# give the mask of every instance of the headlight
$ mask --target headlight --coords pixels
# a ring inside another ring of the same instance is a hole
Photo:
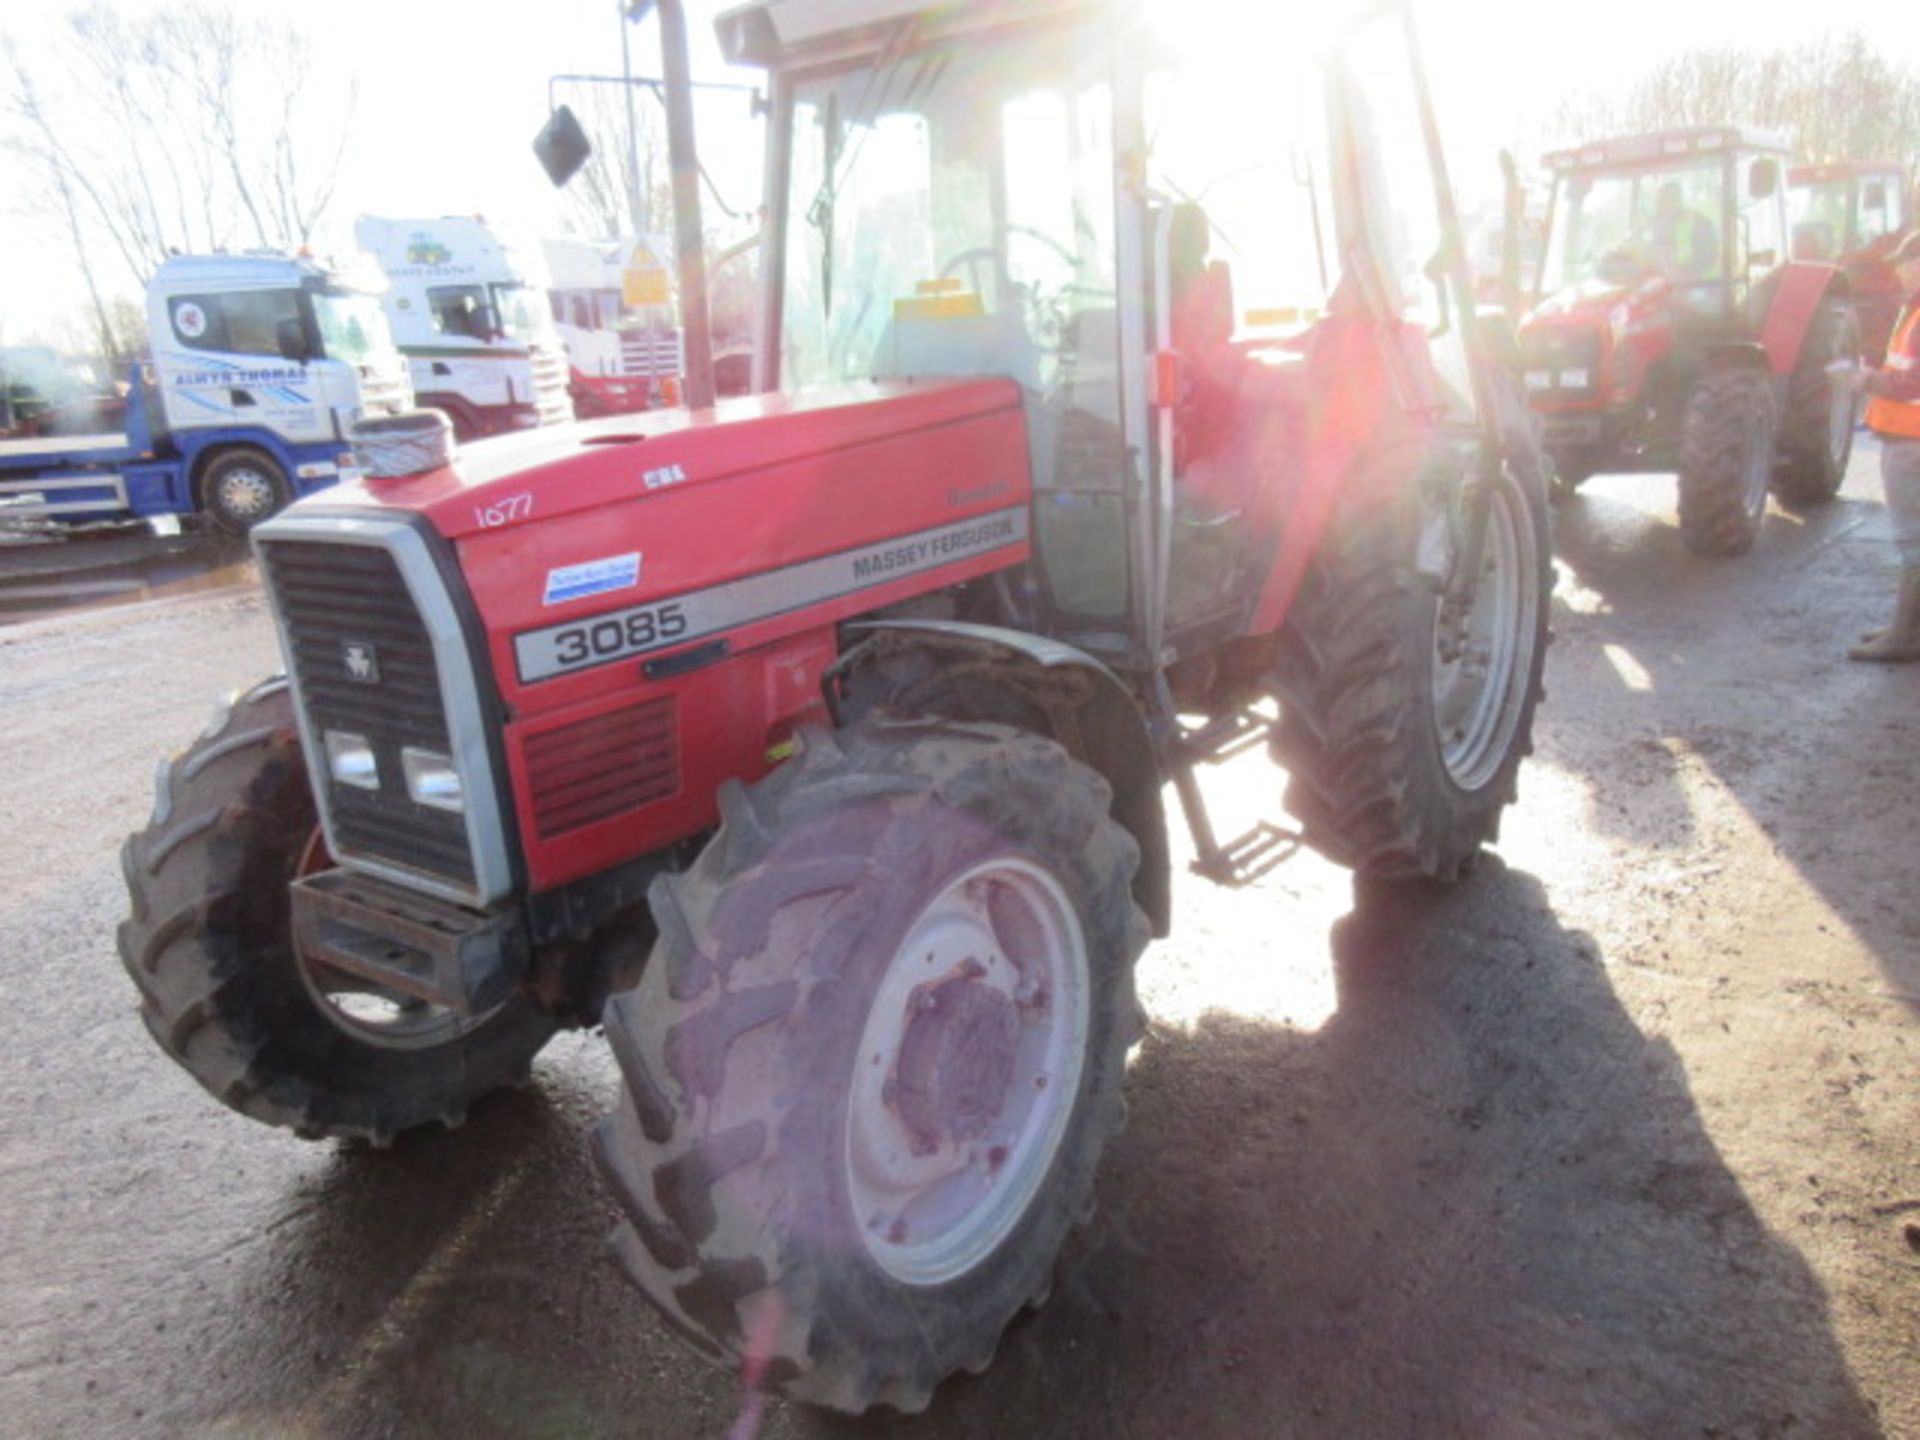
[[[366,737],[349,732],[325,731],[324,746],[329,774],[337,783],[369,790],[379,790],[380,782],[376,757]]]
[[[1588,388],[1590,381],[1590,371],[1585,368],[1563,370],[1560,375],[1560,383],[1562,388],[1573,389],[1583,389]]]
[[[458,813],[464,810],[464,798],[461,778],[451,758],[444,754],[406,746],[401,753],[407,791],[411,799],[423,806]]]

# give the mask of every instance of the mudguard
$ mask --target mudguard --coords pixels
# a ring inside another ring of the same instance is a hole
[[[878,692],[867,686],[869,701],[879,701],[928,677],[897,681],[878,673],[888,658],[910,650],[942,653],[941,671],[952,674],[954,656],[969,656],[1005,673],[992,677],[995,684],[1044,713],[1056,741],[1103,776],[1114,789],[1112,813],[1140,845],[1140,864],[1133,891],[1157,937],[1164,938],[1171,928],[1171,867],[1158,756],[1145,718],[1131,693],[1105,664],[1075,647],[1041,636],[988,625],[931,619],[885,619],[850,623],[847,632],[888,643],[851,654],[844,682],[848,694],[859,689],[856,678],[864,668],[882,683]],[[1001,718],[989,712],[968,718]]]
[[[1832,265],[1809,262],[1791,262],[1784,268],[1775,287],[1762,327],[1759,348],[1775,377],[1791,376],[1798,363],[1801,350],[1819,308],[1831,294],[1848,295],[1851,288],[1843,271]]]

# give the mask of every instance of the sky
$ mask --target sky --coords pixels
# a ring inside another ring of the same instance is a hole
[[[342,244],[355,213],[396,215],[485,214],[540,234],[559,231],[555,194],[531,156],[529,144],[545,115],[548,76],[565,72],[618,73],[621,22],[617,0],[462,0],[329,0],[324,6],[287,7],[312,40],[309,62],[329,74],[359,74],[361,91],[332,220]],[[1817,6],[1768,6],[1680,0],[1416,0],[1437,102],[1462,190],[1494,183],[1493,153],[1503,145],[1536,150],[1538,126],[1565,93],[1626,87],[1653,62],[1684,49],[1734,41],[1758,47],[1784,45],[1854,27],[1886,40],[1896,58],[1920,65],[1920,27],[1890,24],[1888,0],[1825,0]],[[64,243],[0,211],[0,334],[17,339],[81,304],[81,282]],[[0,28],[29,56],[50,39],[71,4],[52,2],[0,9]],[[753,72],[729,74],[720,61],[710,21],[725,5],[716,0],[689,0],[697,76],[753,81]],[[631,31],[635,71],[657,73],[657,27],[649,21]],[[0,198],[20,189],[16,160],[0,152]],[[755,182],[737,170],[727,187],[747,202],[757,197]],[[113,0],[132,15],[160,0]],[[1245,0],[1264,9],[1289,0]],[[746,101],[729,99],[734,120]]]

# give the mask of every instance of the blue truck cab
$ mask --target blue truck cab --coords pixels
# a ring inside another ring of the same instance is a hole
[[[356,418],[410,409],[413,397],[405,363],[393,343],[376,291],[302,258],[254,254],[171,258],[149,283],[147,301],[151,357],[130,367],[123,434],[0,440],[0,516],[90,521],[204,514],[223,529],[242,534],[299,496],[333,483],[350,460],[345,437]]]

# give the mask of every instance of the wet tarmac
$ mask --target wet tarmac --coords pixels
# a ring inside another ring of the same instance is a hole
[[[1456,891],[1364,887],[1307,852],[1284,853],[1256,884],[1230,892],[1181,875],[1174,937],[1148,951],[1140,976],[1152,1025],[1130,1068],[1131,1126],[1109,1152],[1096,1220],[1069,1245],[1050,1305],[1012,1327],[991,1370],[942,1388],[927,1416],[840,1421],[773,1404],[757,1428],[764,1437],[1920,1436],[1920,902],[1914,886],[1920,759],[1920,671],[1846,665],[1840,651],[1888,607],[1893,565],[1869,446],[1841,503],[1804,517],[1774,512],[1755,554],[1734,563],[1693,560],[1678,545],[1669,480],[1601,479],[1562,511],[1549,699],[1499,854]],[[115,850],[148,811],[154,760],[198,731],[214,698],[275,668],[275,645],[258,591],[227,582],[204,596],[34,620],[0,631],[0,716],[11,773],[0,790],[0,1067],[7,1103],[0,1111],[0,1434],[175,1437],[726,1437],[746,1411],[737,1381],[684,1353],[605,1259],[612,1208],[586,1160],[587,1128],[611,1101],[616,1071],[596,1034],[564,1035],[541,1056],[531,1088],[480,1108],[466,1128],[375,1153],[303,1143],[225,1112],[161,1055],[141,1028],[112,946],[124,899]],[[1256,750],[1207,779],[1224,834],[1277,811],[1281,778]]]
[[[257,588],[259,581],[246,541],[211,531],[190,529],[175,535],[156,535],[142,525],[85,530],[69,535],[41,532],[22,534],[0,529],[0,627],[67,613],[132,604],[184,595]]]

